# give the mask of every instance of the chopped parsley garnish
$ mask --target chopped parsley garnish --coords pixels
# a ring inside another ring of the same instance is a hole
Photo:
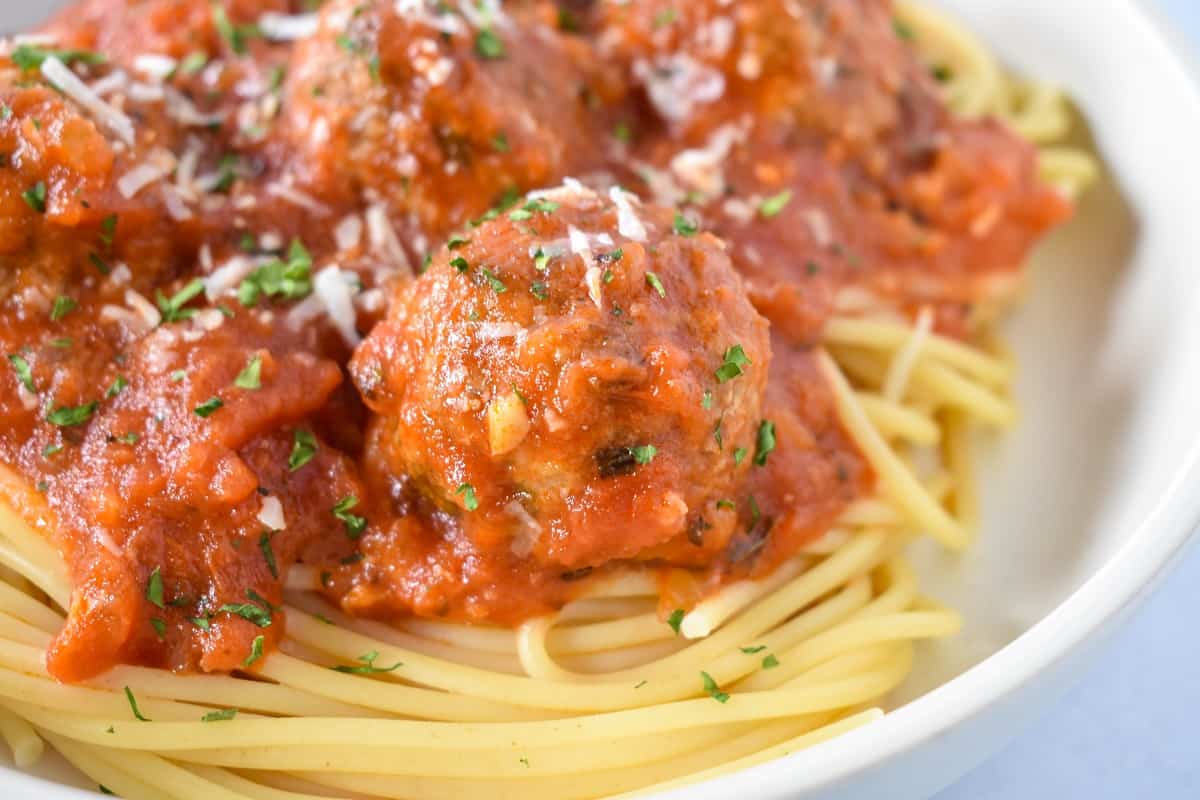
[[[637,689],[639,689],[648,684],[648,680],[643,680],[637,684],[632,688]]]
[[[103,784],[98,784],[97,787],[99,792],[104,795],[115,796],[115,792],[114,792]]]
[[[137,720],[147,722],[152,721],[143,715],[140,711],[135,697],[130,687],[126,686],[123,689],[134,716]]]
[[[448,250],[453,251],[461,248],[471,243],[471,239],[456,236],[452,236],[448,241],[446,246]]]
[[[771,218],[779,214],[790,202],[792,198],[792,191],[789,189],[782,191],[763,200],[759,207],[760,214],[765,218]]]
[[[531,284],[529,292],[539,300],[544,301],[548,298],[549,294],[548,290],[548,286],[545,282],[537,281]]]
[[[102,54],[83,50],[60,50],[46,49],[32,44],[22,44],[14,49],[10,57],[14,64],[23,71],[29,71],[40,68],[46,59],[53,57],[67,65],[78,63],[93,65],[104,63],[106,59]]]
[[[164,322],[175,322],[189,319],[195,314],[194,310],[184,308],[189,302],[204,291],[205,287],[203,282],[199,279],[194,279],[169,299],[156,289],[156,303]]]
[[[751,514],[750,529],[756,527],[761,518],[761,511],[759,506],[755,497],[751,495],[747,499],[747,503],[749,507]]]
[[[718,419],[717,423],[715,424],[712,436],[719,449],[723,450],[723,419],[724,415],[722,414]]]
[[[115,437],[115,441],[130,445],[136,444],[140,439],[140,435],[134,432],[131,432]]]
[[[52,409],[46,416],[46,420],[52,424],[61,427],[71,427],[86,423],[92,416],[98,407],[98,401],[92,401],[83,405],[71,407],[65,406]]]
[[[222,156],[218,164],[217,171],[217,181],[213,186],[213,192],[222,194],[227,193],[233,186],[238,176],[238,167],[240,163],[238,156],[231,154],[227,154]]]
[[[613,135],[616,140],[624,144],[630,143],[633,137],[631,128],[628,122],[620,121],[614,126]]]
[[[480,57],[490,60],[499,59],[505,57],[505,49],[503,41],[489,28],[483,28],[477,34],[475,40],[475,50]]]
[[[501,131],[492,138],[492,146],[496,153],[509,153],[510,147],[506,133]]]
[[[79,306],[74,299],[64,295],[60,295],[55,298],[50,315],[50,319],[56,322],[61,320]]]
[[[464,502],[464,506],[467,511],[476,511],[479,505],[475,489],[470,483],[464,483],[459,485],[456,491],[456,495],[462,495]]]
[[[779,666],[780,663],[774,654],[770,654],[762,659],[761,665],[763,669],[770,669]]]
[[[111,272],[111,268],[98,254],[91,250],[88,254],[88,259],[102,275],[109,275]]]
[[[160,568],[155,567],[148,580],[145,592],[146,599],[154,605],[161,609],[164,608],[164,591]]]
[[[63,450],[63,445],[59,444],[51,444],[44,447],[42,453],[43,457],[48,458]]]
[[[727,702],[730,697],[728,693],[723,692],[713,678],[706,671],[701,671],[702,685],[705,692],[714,699],[721,703]]]
[[[367,525],[366,518],[349,512],[357,506],[359,501],[355,495],[350,495],[341,499],[332,509],[332,514],[344,524],[348,536],[352,541],[360,538]]]
[[[22,356],[15,354],[10,354],[8,358],[21,385],[32,394],[38,393],[34,382],[30,365]]]
[[[806,274],[810,276],[816,275],[821,269],[820,265],[811,260],[806,262],[805,267]]]
[[[646,283],[650,286],[658,293],[660,297],[666,298],[666,290],[658,276],[653,272],[648,271],[646,274]]]
[[[169,377],[171,381],[176,383],[181,382],[186,379],[188,373],[184,370],[180,369],[172,372]]]
[[[733,457],[735,465],[740,465],[747,454],[747,449],[743,447],[739,447],[734,450]]]
[[[223,4],[214,2],[212,8],[214,26],[221,37],[235,54],[244,55],[247,51],[247,40],[258,36],[260,32],[257,26],[252,24],[236,24],[232,23]]]
[[[194,408],[194,413],[202,418],[207,418],[223,407],[224,403],[220,398],[214,396]]]
[[[757,435],[757,441],[756,452],[754,458],[754,463],[759,466],[764,466],[770,453],[775,449],[776,445],[775,424],[769,420],[763,420],[760,424]]]
[[[226,612],[243,618],[260,628],[269,627],[272,623],[270,611],[252,603],[234,603],[221,605],[217,612]]]
[[[930,71],[935,80],[943,83],[950,81],[953,77],[953,73],[951,69],[944,65],[935,65]]]
[[[165,621],[160,618],[154,617],[149,620],[150,625],[154,628],[157,638],[161,640],[165,638],[166,625]]]
[[[453,258],[449,263],[460,273],[466,273],[470,270],[470,266],[466,259],[460,256]]]
[[[262,359],[260,355],[254,355],[235,379],[234,384],[236,387],[246,390],[256,390],[261,388],[261,377]]]
[[[209,712],[203,715],[200,719],[201,722],[211,722],[232,720],[239,711],[235,707],[221,710]]]
[[[611,269],[607,269],[603,274],[602,279],[603,283],[608,284],[614,280],[615,276]]]
[[[118,214],[112,214],[105,217],[101,222],[101,232],[99,236],[102,243],[106,246],[111,246],[113,243],[118,222]]]
[[[261,296],[281,298],[287,300],[299,299],[308,295],[312,289],[311,275],[312,263],[311,255],[300,240],[292,240],[288,253],[286,262],[277,258],[257,269],[240,284],[238,291],[238,297],[243,306],[251,307],[256,305]]]
[[[640,465],[646,465],[652,462],[659,450],[653,445],[648,445],[633,447],[630,450],[636,462]]]
[[[259,546],[269,570],[274,578],[278,579],[279,575],[275,555],[271,543],[271,534],[267,531],[263,531],[259,540]]]
[[[703,409],[707,410],[711,410],[713,403],[713,395],[711,391],[704,391],[701,404]]]
[[[193,51],[182,60],[179,64],[178,69],[180,73],[186,76],[190,76],[196,74],[206,66],[208,62],[208,55],[202,51]]]
[[[208,618],[198,617],[189,619],[193,625],[202,630],[207,631],[211,628],[211,623]]]
[[[695,235],[699,229],[697,225],[677,210],[674,219],[673,228],[675,233],[685,237],[689,237]]]
[[[686,613],[682,608],[677,608],[671,612],[667,619],[668,626],[670,626],[677,636],[680,632],[680,627]]]
[[[736,509],[736,505],[734,501],[727,499],[722,499],[717,501],[716,506],[720,509],[727,509],[732,510]]]
[[[714,373],[719,383],[724,383],[743,374],[743,367],[752,363],[746,355],[742,346],[738,344],[727,349],[723,356],[723,362]]]
[[[911,41],[915,39],[915,34],[911,27],[899,19],[893,19],[892,23],[894,32],[901,40]]]
[[[487,267],[483,267],[481,272],[489,285],[496,294],[501,294],[507,291],[507,287],[499,277]]]
[[[654,29],[660,28],[673,24],[678,18],[678,12],[673,8],[667,8],[661,10],[656,13],[653,22]]]
[[[524,221],[532,218],[535,212],[547,214],[552,214],[560,207],[559,203],[542,198],[527,201],[521,208],[511,211],[508,216],[511,221]]]
[[[251,652],[247,658],[242,665],[248,667],[257,662],[262,656],[264,651],[265,639],[264,635],[259,635],[252,642]]]
[[[317,452],[317,442],[315,437],[310,431],[303,429],[295,429],[293,438],[294,444],[288,460],[289,471],[294,472],[310,462]]]
[[[759,653],[767,648],[764,644],[759,646],[747,647],[741,647],[739,648],[742,653],[750,655]]]
[[[535,269],[543,272],[547,271],[550,258],[540,247],[535,251],[533,257]]]
[[[338,665],[331,668],[336,671],[349,674],[370,674],[391,672],[402,666],[402,662],[398,661],[389,667],[376,667],[375,662],[379,656],[378,651],[371,651],[355,659],[362,664],[354,666]]]
[[[105,395],[105,399],[111,399],[128,387],[129,383],[128,379],[122,375],[118,375],[110,386],[106,391]]]
[[[50,340],[50,346],[60,349],[69,349],[72,345],[72,339],[68,337],[60,337]]]
[[[31,208],[39,213],[45,213],[46,209],[47,188],[44,181],[39,181],[34,186],[29,188],[21,195],[24,200]]]

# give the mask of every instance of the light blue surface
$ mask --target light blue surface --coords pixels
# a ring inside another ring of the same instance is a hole
[[[935,800],[1029,800],[1086,798],[1090,800],[1178,800],[1200,798],[1200,730],[1195,723],[1200,701],[1200,549],[1196,546],[1124,629],[1103,649],[1099,662],[1090,668],[1080,684],[1049,710],[1047,716],[1004,751],[937,796]],[[1200,0],[1153,0],[1195,52],[1200,52]]]

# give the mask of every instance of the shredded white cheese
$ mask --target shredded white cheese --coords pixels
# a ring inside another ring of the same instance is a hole
[[[616,206],[618,214],[618,231],[621,235],[638,242],[645,242],[647,238],[646,228],[636,213],[630,198],[636,199],[636,197],[617,186],[610,188],[610,197]]]
[[[265,526],[272,531],[278,531],[286,528],[286,520],[282,505],[279,499],[273,496],[267,496],[262,498],[260,510],[257,515],[257,519]]]
[[[410,276],[414,274],[413,268],[403,247],[389,219],[386,206],[380,203],[369,206],[365,213],[367,232],[372,251],[384,259],[391,270],[401,271]]]
[[[136,143],[136,133],[132,121],[123,113],[107,103],[81,80],[61,61],[55,56],[47,56],[42,63],[40,69],[44,77],[54,86],[87,110],[103,123],[126,144],[131,147]]]
[[[356,214],[350,214],[342,219],[335,228],[334,237],[339,251],[346,251],[357,247],[361,240],[363,229],[363,223],[361,217]]]
[[[158,54],[142,54],[135,57],[133,67],[139,72],[155,80],[160,82],[171,76],[178,67],[178,61],[170,56]]]
[[[209,300],[213,300],[238,286],[244,278],[248,276],[255,266],[251,259],[238,255],[231,258],[202,279],[204,283],[206,296]]]
[[[161,322],[162,318],[158,308],[139,293],[131,289],[127,289],[124,296],[126,305],[139,315],[149,328],[157,327]]]
[[[300,191],[285,183],[276,182],[269,184],[266,188],[268,193],[306,210],[319,214],[325,214],[330,212],[329,207],[307,194]]]
[[[310,13],[290,15],[272,12],[268,12],[260,15],[257,26],[265,37],[273,41],[292,41],[311,36],[315,34],[319,27],[319,15],[315,13]]]
[[[654,108],[667,121],[677,123],[688,121],[697,106],[712,102],[722,97],[725,91],[725,79],[722,73],[684,53],[657,58],[653,64],[640,60],[634,63],[634,75],[641,81]]]
[[[165,150],[160,149],[153,152],[147,161],[136,166],[117,180],[116,189],[126,199],[131,199],[148,186],[169,175],[175,167],[175,160],[172,154]]]
[[[361,340],[356,328],[356,314],[354,308],[350,281],[355,279],[354,273],[344,272],[334,265],[317,272],[313,286],[314,294],[320,301],[331,321],[348,345],[352,347],[357,346]]]

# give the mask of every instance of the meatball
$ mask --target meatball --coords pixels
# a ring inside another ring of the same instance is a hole
[[[679,214],[642,204],[617,188],[605,197],[570,181],[564,188],[538,194],[440,249],[422,278],[398,290],[388,317],[362,345],[352,362],[351,373],[375,417],[369,436],[369,468],[403,480],[443,510],[454,513],[477,548],[503,548],[543,564],[578,570],[614,560],[654,556],[656,547],[689,542],[697,560],[710,559],[726,545],[737,523],[729,498],[750,467],[771,357],[767,323],[754,311],[719,239],[697,230]]]
[[[595,60],[584,43],[543,23],[534,3],[502,11],[497,3],[442,4],[420,0],[333,0],[324,5],[317,34],[297,44],[288,71],[278,146],[286,180],[331,205],[383,202],[399,234],[417,259],[457,226],[487,210],[500,197],[558,183],[566,172],[595,159],[589,144],[605,83],[587,64]]]

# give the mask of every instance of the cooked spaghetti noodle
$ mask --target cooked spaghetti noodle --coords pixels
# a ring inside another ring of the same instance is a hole
[[[288,576],[283,603],[286,631],[275,652],[248,673],[199,675],[122,665],[76,684],[60,683],[48,673],[44,656],[71,606],[73,584],[58,551],[29,522],[0,503],[0,732],[21,768],[34,764],[48,744],[94,782],[123,797],[144,800],[290,800],[334,796],[393,798],[593,798],[645,793],[708,779],[784,756],[880,717],[888,694],[908,676],[919,642],[953,636],[961,626],[959,615],[923,595],[903,550],[916,536],[930,535],[952,552],[968,547],[980,523],[968,442],[973,428],[1004,429],[1016,420],[1010,360],[993,352],[986,314],[962,340],[937,332],[927,308],[909,318],[883,308],[839,312],[824,323],[816,363],[842,427],[876,479],[876,491],[844,508],[833,525],[772,572],[731,581],[664,624],[659,613],[661,584],[649,571],[634,568],[595,580],[557,612],[508,628],[413,618],[390,624],[346,615],[328,601],[318,570],[297,565]],[[1071,116],[1060,92],[1012,78],[971,34],[920,6],[903,2],[897,18],[925,59],[948,72],[947,101],[962,116],[997,116],[1040,147],[1043,177],[1075,196],[1097,176],[1089,155],[1062,144]],[[17,486],[22,478],[6,470],[0,482]]]

